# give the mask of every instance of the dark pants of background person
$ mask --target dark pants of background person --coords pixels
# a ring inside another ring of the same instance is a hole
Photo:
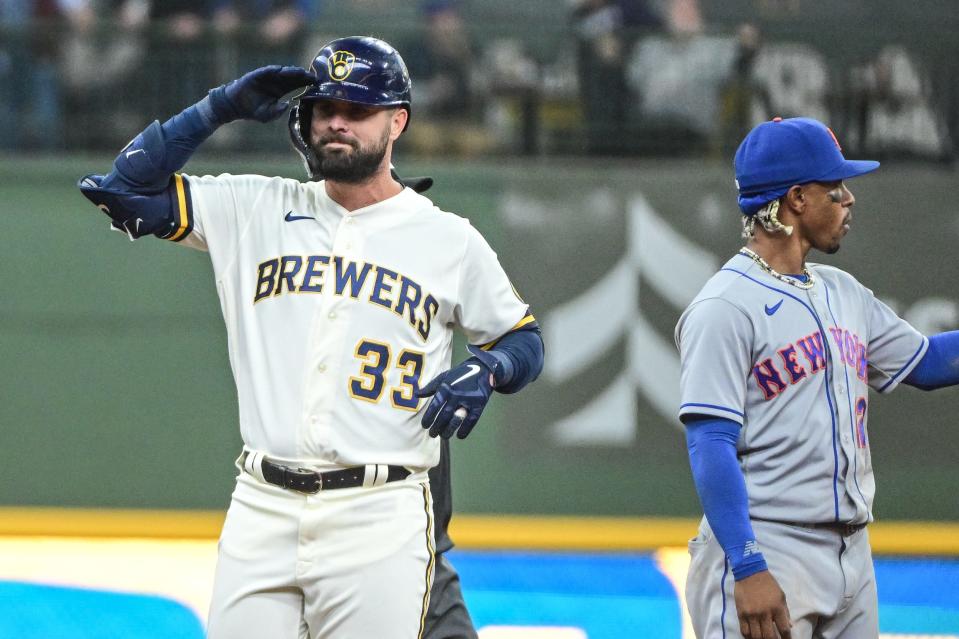
[[[477,639],[477,635],[463,597],[458,574],[444,555],[454,545],[448,535],[448,527],[452,512],[452,503],[449,441],[444,439],[441,443],[441,455],[439,464],[430,470],[429,477],[433,499],[434,519],[436,523],[436,534],[437,559],[424,632],[423,639]]]

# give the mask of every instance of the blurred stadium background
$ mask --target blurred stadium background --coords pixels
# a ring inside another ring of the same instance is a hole
[[[848,157],[883,160],[883,169],[852,184],[858,200],[854,232],[830,262],[850,270],[926,334],[959,328],[954,247],[959,239],[955,145],[959,124],[959,16],[954,0],[538,0],[336,1],[0,0],[0,265],[0,427],[5,455],[0,472],[0,638],[201,637],[220,522],[230,494],[239,445],[233,384],[211,270],[204,255],[155,241],[128,242],[83,200],[73,185],[86,172],[107,170],[115,151],[154,118],[163,120],[203,96],[206,90],[264,63],[306,64],[322,43],[341,34],[374,34],[398,46],[414,78],[413,121],[394,158],[401,175],[434,175],[433,201],[468,218],[485,233],[545,329],[548,369],[522,396],[495,399],[474,435],[454,447],[455,555],[470,606],[485,638],[692,637],[683,620],[684,545],[699,514],[676,413],[678,368],[671,327],[704,280],[740,243],[730,158],[737,142],[754,123],[776,116],[813,115],[834,127]],[[884,636],[959,637],[958,393],[905,390],[873,402],[870,429],[878,486],[873,527]],[[185,170],[302,176],[282,120],[270,125],[234,124],[217,132]]]

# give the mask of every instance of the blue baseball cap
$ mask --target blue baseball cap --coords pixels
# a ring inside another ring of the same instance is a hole
[[[828,182],[842,180],[868,173],[879,167],[879,162],[864,160],[846,160],[836,137],[830,129],[815,119],[798,117],[785,119],[777,117],[752,129],[739,146],[734,159],[735,172],[741,210],[747,215],[753,215],[769,202],[777,199],[786,193],[792,186],[812,182]]]

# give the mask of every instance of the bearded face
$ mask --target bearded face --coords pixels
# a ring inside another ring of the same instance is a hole
[[[355,184],[361,183],[373,176],[382,164],[389,144],[390,136],[390,125],[387,119],[379,132],[373,132],[369,140],[364,141],[355,134],[329,130],[315,131],[311,137],[311,146],[319,162],[320,170],[324,178],[334,181]]]

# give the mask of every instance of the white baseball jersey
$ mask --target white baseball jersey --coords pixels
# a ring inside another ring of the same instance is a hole
[[[279,460],[305,461],[316,470],[367,464],[391,464],[426,470],[438,462],[439,443],[421,427],[418,411],[428,400],[414,398],[414,390],[451,366],[452,330],[458,326],[472,344],[485,344],[532,320],[486,240],[464,219],[436,208],[431,201],[408,188],[386,200],[350,213],[327,195],[324,182],[304,183],[292,179],[225,175],[214,177],[176,176],[180,228],[171,239],[209,251],[228,336],[229,354],[238,392],[240,428],[245,446]]]
[[[868,389],[890,393],[923,357],[929,341],[845,271],[822,265],[808,265],[815,284],[808,290],[789,285],[768,273],[742,252],[731,258],[708,282],[680,318],[674,335],[681,354],[681,415],[702,414],[726,418],[742,424],[737,451],[749,495],[750,516],[774,521],[863,523],[873,520],[871,511],[875,489],[867,429]]]

